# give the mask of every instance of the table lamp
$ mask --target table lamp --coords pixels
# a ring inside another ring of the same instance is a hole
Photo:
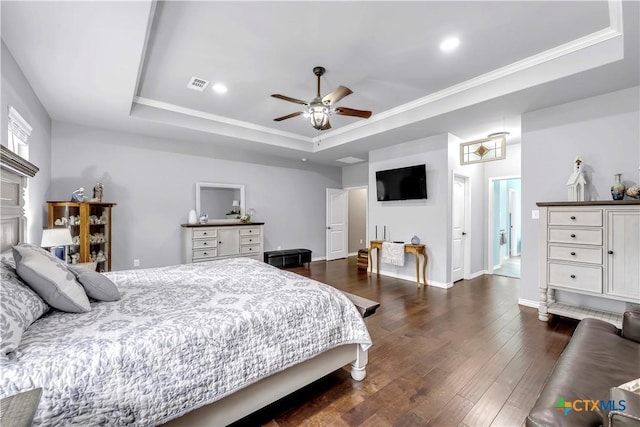
[[[50,248],[50,252],[62,260],[66,260],[65,246],[73,244],[71,233],[68,228],[53,228],[43,230],[41,245],[44,248]],[[57,250],[62,246],[62,251]]]
[[[232,205],[232,212],[238,214],[236,213],[240,213],[239,205],[240,207],[240,205],[238,200],[233,200]]]

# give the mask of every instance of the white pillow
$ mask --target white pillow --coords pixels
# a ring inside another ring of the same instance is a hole
[[[66,264],[54,256],[40,248],[27,244],[22,244],[13,247],[17,273],[35,292],[51,306],[61,311],[78,313],[91,311],[90,303],[83,287],[77,281],[74,274],[67,268]]]

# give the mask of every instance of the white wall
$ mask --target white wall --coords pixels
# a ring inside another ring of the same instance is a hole
[[[369,152],[369,189],[376,189],[375,171],[403,167],[426,163],[427,175],[427,187],[428,199],[400,201],[378,202],[376,191],[369,191],[369,237],[375,239],[375,227],[378,227],[378,238],[382,239],[383,227],[386,226],[386,239],[391,240],[409,242],[413,235],[417,235],[426,246],[429,257],[427,272],[428,281],[435,285],[444,286],[449,282],[450,271],[447,271],[448,249],[446,224],[448,220],[447,208],[449,197],[448,191],[449,173],[447,161],[448,151],[448,136],[444,134]],[[415,281],[415,258],[406,256],[404,268],[381,263],[381,273]]]
[[[283,248],[307,248],[313,251],[313,258],[325,256],[325,191],[326,187],[341,188],[341,169],[304,163],[294,164],[297,168],[223,160],[209,156],[208,147],[181,141],[173,141],[58,122],[53,122],[52,190],[51,198],[66,200],[74,189],[81,186],[90,189],[98,181],[104,184],[104,200],[118,204],[113,210],[113,269],[130,269],[134,258],[141,259],[141,267],[150,267],[182,263],[180,248],[180,224],[186,223],[189,210],[195,208],[195,181],[245,184],[246,205],[256,210],[254,221],[265,221],[265,250],[272,250],[279,246]],[[262,156],[264,163],[269,160]]]
[[[368,186],[368,176],[369,166],[367,162],[363,162],[342,167],[342,182],[343,188],[357,187]]]
[[[8,106],[14,107],[19,113],[33,128],[29,141],[29,161],[39,167],[39,171],[34,178],[30,178],[28,184],[28,197],[29,209],[26,241],[33,244],[40,245],[43,227],[47,224],[46,203],[49,196],[49,190],[51,178],[51,119],[39,100],[6,46],[2,41],[1,46],[1,73],[2,77],[0,103],[0,133],[2,145],[7,146]]]
[[[614,181],[614,173],[622,173],[625,183],[638,183],[640,179],[638,173],[640,161],[640,89],[635,87],[525,114],[522,119],[522,254],[521,299],[538,302],[538,221],[531,219],[531,211],[537,208],[535,202],[565,201],[567,196],[566,181],[571,173],[575,156],[580,154],[584,162],[588,193],[592,200],[610,200],[610,186]],[[579,297],[582,304],[604,309],[621,310],[621,306],[612,301]],[[576,298],[573,296],[559,295],[557,299]]]

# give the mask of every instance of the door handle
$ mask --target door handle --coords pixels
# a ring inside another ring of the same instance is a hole
[[[332,227],[327,226],[326,228],[328,229],[332,229]]]
[[[462,234],[463,236],[467,234],[466,232],[462,232]]]

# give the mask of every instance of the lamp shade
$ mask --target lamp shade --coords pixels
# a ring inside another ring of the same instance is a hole
[[[69,229],[65,228],[54,228],[52,229],[45,229],[42,236],[41,247],[52,247],[68,245],[74,244],[73,243],[72,237]]]
[[[232,206],[237,207],[239,206],[239,201],[237,200],[233,200],[232,205]]]

